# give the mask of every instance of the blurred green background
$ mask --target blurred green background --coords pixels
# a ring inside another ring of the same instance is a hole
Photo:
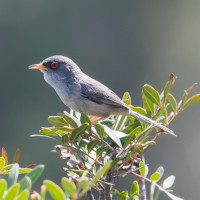
[[[126,91],[130,92],[135,106],[142,106],[141,95],[142,86],[146,83],[150,84],[161,92],[172,71],[178,77],[172,92],[176,98],[180,98],[184,90],[195,82],[200,82],[200,1],[177,0],[159,1],[127,1],[109,0],[94,1],[90,0],[79,1],[62,0],[58,1],[48,0],[37,0],[31,1],[23,0],[13,1],[15,0],[6,1],[0,0],[0,95],[0,119],[1,133],[0,146],[4,146],[8,151],[10,157],[19,146],[21,153],[21,166],[25,166],[31,163],[45,163],[46,169],[42,178],[48,178],[59,183],[61,178],[65,174],[61,168],[65,165],[65,161],[61,160],[57,154],[49,153],[55,144],[50,140],[46,140],[42,138],[29,138],[30,134],[38,133],[41,126],[48,126],[47,117],[67,109],[58,98],[53,89],[44,82],[42,74],[38,71],[29,71],[26,66],[39,62],[49,56],[60,54],[70,57],[79,65],[84,72],[102,82],[112,89],[120,96]],[[149,165],[152,173],[156,170],[158,166],[163,165],[165,169],[165,176],[174,174],[176,178],[174,189],[174,194],[186,199],[197,199],[200,195],[200,187],[198,167],[200,165],[199,156],[200,133],[199,129],[200,119],[200,104],[196,104],[184,112],[171,127],[179,137],[176,138],[168,135],[160,138],[157,146],[152,147],[146,155],[146,161]],[[117,187],[121,190],[129,188],[134,177],[130,176],[119,181]],[[160,199],[168,199],[164,194]],[[198,85],[196,91],[200,93],[200,89]]]

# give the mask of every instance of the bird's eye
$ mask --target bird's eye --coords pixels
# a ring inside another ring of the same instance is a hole
[[[56,62],[52,62],[51,64],[51,68],[54,69],[56,69],[58,67],[58,63]]]

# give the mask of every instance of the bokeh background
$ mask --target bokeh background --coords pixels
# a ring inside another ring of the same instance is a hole
[[[21,151],[20,166],[25,166],[31,163],[45,164],[46,168],[42,178],[47,178],[59,182],[64,173],[61,168],[66,164],[57,154],[49,152],[55,144],[50,140],[39,138],[29,138],[30,134],[38,133],[41,126],[48,126],[47,117],[67,109],[58,98],[53,89],[44,82],[42,74],[38,71],[29,71],[26,66],[39,62],[49,56],[60,54],[70,57],[81,67],[84,72],[102,82],[112,89],[120,96],[126,91],[130,92],[135,106],[142,106],[141,95],[142,86],[146,83],[150,84],[161,92],[172,71],[177,76],[176,83],[172,91],[176,98],[181,98],[183,91],[195,82],[200,82],[200,1],[177,0],[159,1],[137,1],[133,0],[127,1],[111,0],[91,1],[93,0],[76,1],[62,0],[58,1],[48,0],[36,0],[32,1],[22,0],[2,1],[0,3],[0,130],[0,146],[5,146],[11,158],[15,150],[19,147]],[[174,194],[186,199],[199,199],[200,193],[200,184],[199,180],[200,174],[198,169],[200,164],[199,156],[200,134],[199,126],[200,122],[200,104],[196,104],[180,115],[171,128],[178,134],[177,138],[168,135],[160,138],[157,146],[152,147],[146,156],[146,161],[149,165],[152,173],[160,165],[164,166],[166,177],[172,174],[176,175]],[[134,177],[130,176],[120,180],[117,185],[120,190],[129,189]],[[200,87],[197,85],[196,92],[200,93]],[[160,199],[168,199],[164,194]],[[43,182],[40,181],[37,187]]]

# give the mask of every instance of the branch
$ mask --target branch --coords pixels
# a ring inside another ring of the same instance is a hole
[[[105,199],[108,200],[112,200],[112,189],[114,181],[114,177],[115,169],[113,168],[111,168],[108,172],[105,178],[105,182],[104,186],[105,192]],[[116,158],[117,152],[115,149],[112,153],[110,160],[114,160]]]
[[[87,191],[87,196],[88,200],[95,200],[95,199],[92,193],[91,189]]]

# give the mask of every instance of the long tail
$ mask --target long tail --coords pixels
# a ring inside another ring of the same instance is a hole
[[[166,132],[167,133],[171,134],[172,135],[176,136],[173,131],[165,126],[163,126],[163,125],[156,122],[147,117],[140,114],[134,111],[130,110],[129,115],[139,120],[140,121],[141,121],[147,124],[152,125]]]

